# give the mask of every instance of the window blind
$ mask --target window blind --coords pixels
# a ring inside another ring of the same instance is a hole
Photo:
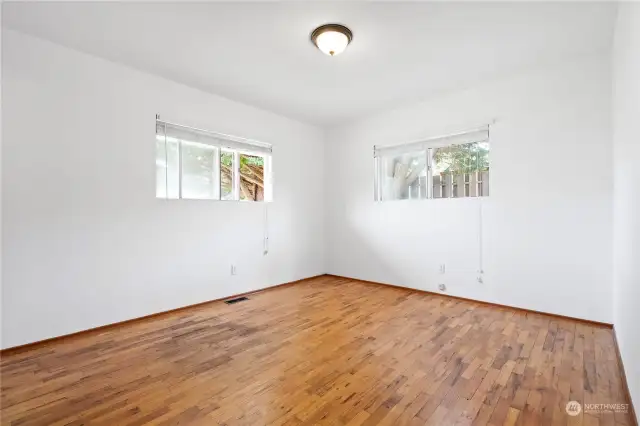
[[[210,145],[222,148],[226,148],[249,153],[253,153],[272,154],[272,148],[270,144],[234,136],[221,134],[156,120],[156,131],[157,135],[171,139]]]
[[[397,155],[434,148],[451,145],[459,145],[480,142],[486,142],[489,138],[489,130],[487,125],[485,127],[468,131],[443,136],[439,136],[430,138],[415,142],[399,145],[382,147],[374,146],[374,157],[393,155]]]

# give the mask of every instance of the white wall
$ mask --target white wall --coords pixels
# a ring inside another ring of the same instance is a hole
[[[2,241],[2,172],[2,103],[0,100],[0,242]],[[2,257],[2,245],[0,244],[0,344],[2,341],[2,311],[3,313],[2,304]],[[0,63],[2,56],[2,4],[0,4]],[[2,87],[1,83],[2,77],[2,68],[0,65],[0,92],[2,91]]]
[[[2,347],[5,348],[323,273],[323,198],[323,131],[267,112],[252,108],[6,29],[2,38],[3,127],[2,188],[3,311]],[[156,112],[180,123],[273,143],[274,201],[269,206],[270,254],[263,256],[264,204],[204,201],[171,201],[155,199],[155,117]],[[230,276],[230,264],[237,264],[238,276]]]
[[[326,154],[327,194],[327,273],[435,291],[439,282],[447,284],[449,294],[558,314],[606,322],[612,322],[612,302],[611,287],[612,195],[610,99],[610,57],[604,53],[534,70],[523,74],[438,98],[406,108],[379,114],[335,130],[329,134]],[[496,118],[497,122],[491,129],[491,197],[484,199],[425,200],[377,203],[373,202],[373,146],[398,144],[475,127]],[[482,211],[484,285],[476,282],[479,259],[480,207]],[[440,276],[437,266],[446,263],[446,273]]]
[[[637,163],[640,158],[640,3],[623,3],[619,7],[613,54],[613,124],[614,146],[614,305],[614,324],[632,398],[636,409],[640,408],[640,332],[638,328],[640,320],[640,170]]]

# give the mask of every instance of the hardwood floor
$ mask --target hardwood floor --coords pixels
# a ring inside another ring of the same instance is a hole
[[[569,400],[590,404],[625,403],[611,330],[583,323],[332,277],[320,278],[251,295],[250,300],[231,305],[219,302],[4,356],[0,362],[2,425],[173,425],[177,424],[224,425],[560,425],[611,426],[632,424],[628,413],[600,412],[569,416],[564,409]]]

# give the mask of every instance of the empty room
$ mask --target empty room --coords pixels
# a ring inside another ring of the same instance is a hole
[[[640,400],[640,166],[640,2],[268,1],[250,2],[111,2],[1,1],[1,243],[0,425],[211,425],[286,426],[303,425],[636,426]]]

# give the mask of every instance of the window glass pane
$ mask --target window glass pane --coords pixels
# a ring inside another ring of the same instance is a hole
[[[167,194],[167,166],[166,147],[164,137],[158,136],[156,139],[156,198],[166,198]]]
[[[455,198],[488,195],[488,183],[485,189],[482,179],[486,175],[488,181],[489,159],[489,143],[472,143],[461,145],[452,145],[433,149],[433,190],[434,198]]]
[[[156,197],[161,198],[178,198],[179,173],[178,160],[179,162],[178,147],[179,145],[177,140],[170,138],[165,139],[164,135],[158,134],[156,137]]]
[[[464,145],[454,145],[450,147],[450,151],[453,155],[454,161],[454,166],[451,170],[452,172],[452,181],[453,185],[452,192],[452,197],[459,198],[466,197],[469,192],[468,189],[469,184],[467,182],[469,174],[477,168],[472,158],[468,143]]]
[[[477,175],[478,183],[477,196],[489,196],[489,172],[490,164],[489,160],[490,148],[489,142],[481,142],[476,144],[476,148],[478,153],[478,173]]]
[[[166,146],[167,154],[167,198],[175,199],[179,198],[179,184],[180,180],[179,175],[179,142],[174,139],[167,138]]]
[[[222,200],[232,200],[233,198],[233,152],[224,150],[222,150],[220,154],[220,191]]]
[[[240,200],[249,201],[264,201],[265,173],[264,175],[265,165],[265,159],[261,156],[245,154],[239,154],[240,164],[240,192],[239,194]]]
[[[379,182],[382,200],[419,199],[427,197],[426,176],[426,150],[412,152],[399,155],[381,156],[379,160],[380,168],[380,177]]]
[[[195,199],[213,199],[216,193],[215,188],[216,183],[214,177],[214,164],[216,148],[208,145],[182,141],[181,147],[182,165],[182,198]]]
[[[432,180],[433,184],[433,198],[449,198],[452,196],[453,188],[452,170],[454,163],[454,158],[450,151],[452,147],[448,146],[446,147],[432,148],[432,168],[433,176]]]

